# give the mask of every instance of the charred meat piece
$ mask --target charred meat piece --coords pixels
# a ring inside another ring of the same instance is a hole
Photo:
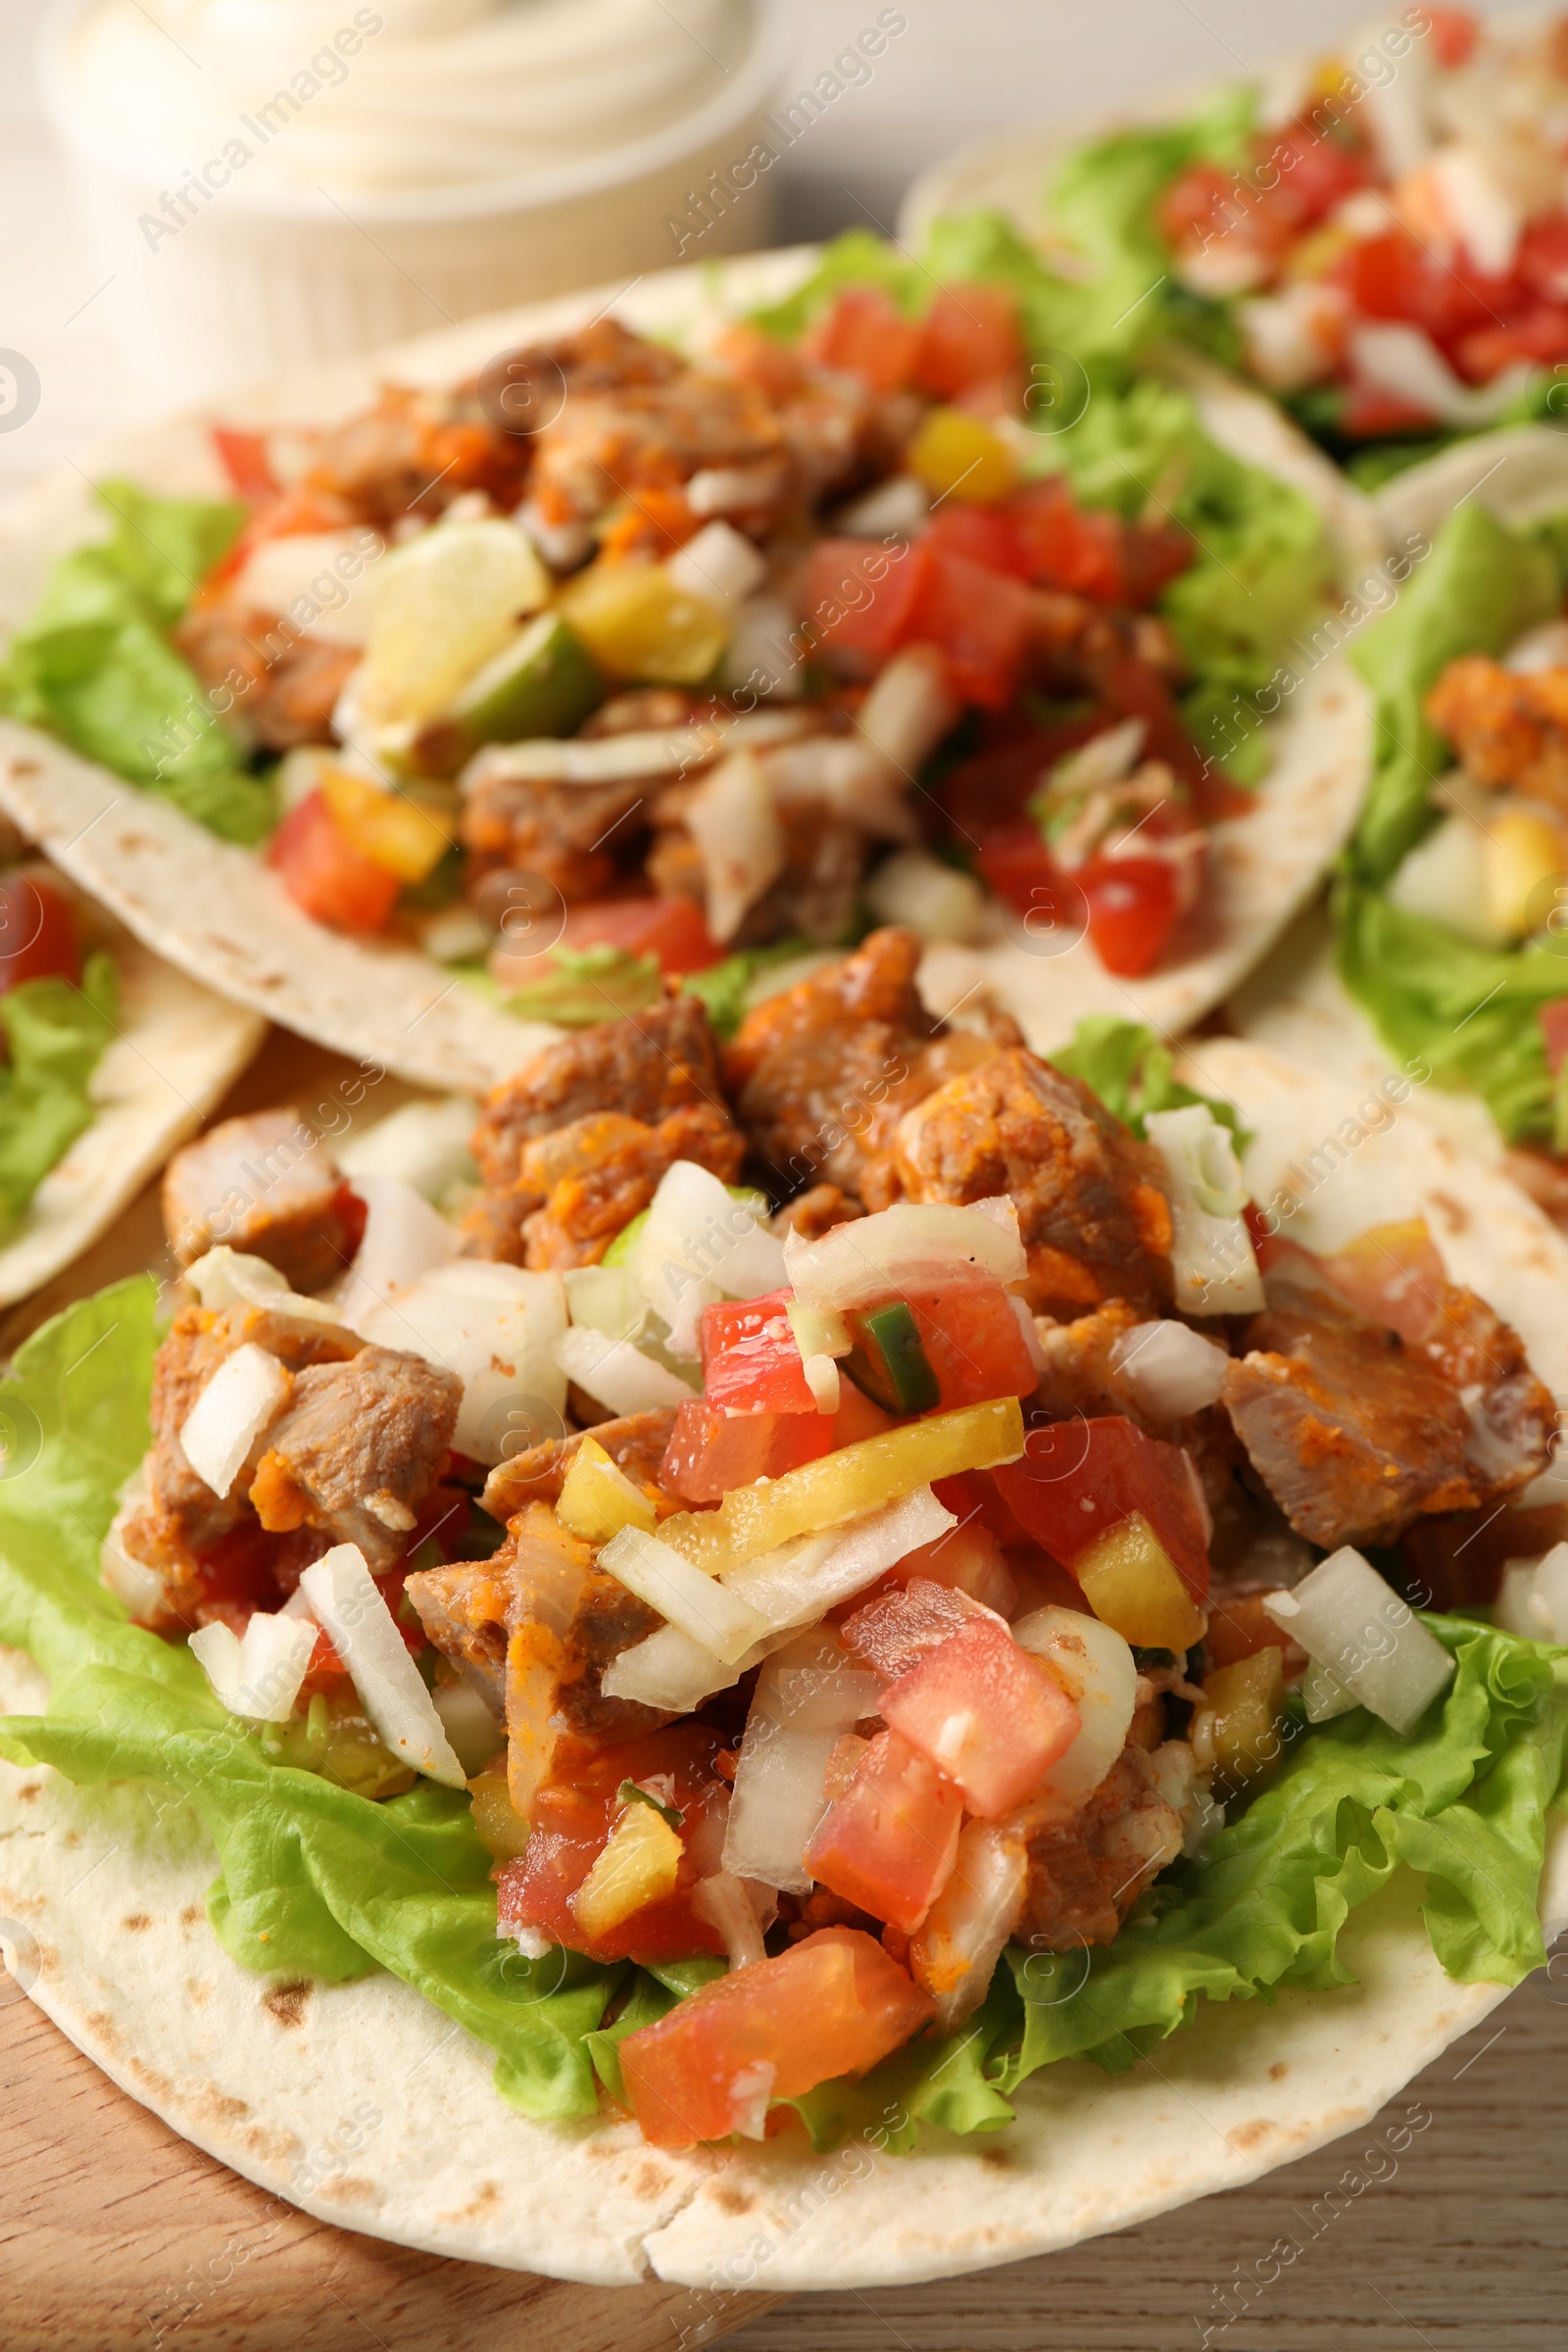
[[[361,659],[359,647],[298,631],[285,617],[221,601],[195,606],[174,631],[174,644],[207,689],[226,688],[235,728],[260,749],[282,752],[304,744],[323,744],[332,741],[332,713],[348,677]]]
[[[1005,1194],[1016,1203],[1029,1266],[1029,1299],[1037,1308],[1067,1315],[1121,1298],[1145,1314],[1167,1311],[1172,1294],[1170,1209],[1160,1183],[1162,1163],[1153,1149],[1133,1137],[1083,1084],[1019,1049],[995,1053],[978,1068],[954,1078],[906,1113],[897,1131],[895,1162],[902,1192],[911,1200],[964,1203]]]
[[[165,1172],[161,1194],[165,1230],[175,1258],[188,1266],[218,1243],[264,1258],[283,1274],[293,1289],[308,1294],[321,1289],[350,1265],[363,1236],[366,1206],[341,1175],[326,1147],[296,1108],[287,1106],[226,1120],[176,1152]]]
[[[1323,1546],[1392,1543],[1419,1515],[1475,1509],[1521,1490],[1545,1465],[1554,1421],[1551,1397],[1530,1371],[1517,1336],[1472,1295],[1448,1286],[1433,1339],[1415,1345],[1358,1315],[1327,1286],[1294,1280],[1281,1268],[1267,1278],[1267,1307],[1246,1327],[1244,1355],[1231,1366],[1223,1398],[1253,1468],[1298,1534]]]
[[[540,1444],[502,1462],[491,1471],[482,1495],[482,1507],[495,1519],[507,1523],[532,1501],[555,1506],[582,1438],[580,1434]],[[674,1408],[666,1407],[605,1421],[594,1426],[592,1436],[620,1470],[652,1497],[657,1506],[672,1511],[685,1507],[676,1497],[665,1494],[659,1482],[659,1470],[675,1422]]]
[[[466,885],[471,896],[491,876],[509,872],[543,876],[569,906],[603,899],[612,893],[623,869],[634,870],[647,840],[647,817],[640,825],[630,821],[635,811],[649,801],[650,780],[634,779],[600,785],[540,782],[507,775],[503,761],[477,767],[466,794],[462,818],[462,841],[468,855]]]
[[[698,471],[768,468],[774,499],[785,490],[788,470],[780,422],[770,404],[756,387],[677,364],[662,380],[623,381],[613,388],[573,390],[555,420],[538,434],[531,492],[550,518],[592,520],[622,499],[635,503],[639,492],[676,491]]]
[[[543,1194],[544,1205],[522,1221],[524,1263],[533,1268],[562,1268],[596,1262],[614,1236],[650,1202],[663,1173],[677,1159],[694,1160],[728,1182],[739,1174],[743,1147],[728,1120],[704,1103],[678,1108],[653,1127],[611,1111],[587,1117],[550,1137],[535,1140],[523,1150],[520,1182],[525,1195]]]
[[[1558,810],[1568,811],[1568,668],[1557,666],[1520,673],[1479,654],[1450,662],[1427,698],[1426,716],[1447,737],[1468,774],[1481,784],[1495,789],[1510,788],[1542,800]]]
[[[900,1196],[892,1161],[894,1132],[904,1111],[953,1073],[992,1054],[991,1041],[965,1033],[940,1038],[913,986],[922,945],[912,932],[888,928],[872,933],[855,954],[760,1004],[746,1016],[724,1055],[725,1078],[750,1144],[785,1194],[823,1178],[868,1208],[881,1208]]]
[[[376,402],[323,437],[306,483],[309,491],[344,505],[350,516],[392,532],[410,514],[433,521],[455,498],[478,489],[507,511],[518,503],[531,460],[532,442],[527,434],[508,430],[488,411],[476,380],[449,389],[384,386]]]
[[[1016,1932],[1017,1939],[1035,1950],[1064,1952],[1113,1942],[1125,1918],[1153,1876],[1182,1852],[1181,1817],[1161,1792],[1156,1769],[1146,1746],[1132,1740],[1084,1808],[1068,1821],[1037,1828],[1027,1836],[1028,1875],[1023,1912]]]
[[[444,1470],[462,1397],[462,1381],[416,1355],[368,1346],[345,1363],[317,1366],[298,1376],[289,1406],[271,1430],[249,1495],[264,1528],[279,1535],[306,1526],[359,1545],[372,1571],[390,1567],[401,1555],[419,1509]]]

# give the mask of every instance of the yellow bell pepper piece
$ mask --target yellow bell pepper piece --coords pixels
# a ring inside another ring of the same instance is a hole
[[[928,414],[907,449],[907,468],[936,498],[957,493],[966,501],[990,503],[1004,499],[1017,484],[1019,467],[1012,452],[997,433],[981,419],[957,409],[936,408]]]
[[[506,1779],[497,1774],[484,1773],[467,1782],[476,1833],[485,1848],[500,1862],[521,1857],[529,1837],[529,1821],[514,1806]]]
[[[1481,843],[1483,895],[1491,926],[1498,937],[1511,942],[1540,927],[1555,909],[1549,894],[1540,887],[1565,870],[1564,833],[1544,817],[1525,809],[1505,808],[1489,817]],[[1539,892],[1543,903],[1535,905]]]
[[[592,1437],[585,1437],[573,1457],[557,1503],[557,1518],[574,1535],[592,1544],[603,1544],[627,1525],[652,1535],[656,1522],[655,1504],[619,1468]]]
[[[403,793],[391,791],[338,766],[323,769],[319,787],[329,813],[340,831],[365,857],[411,884],[425,880],[452,843],[452,835],[428,807]]]
[[[608,1934],[636,1912],[673,1893],[684,1847],[677,1833],[656,1808],[634,1800],[627,1803],[608,1840],[569,1904],[581,1928],[590,1939]]]
[[[718,1576],[792,1540],[882,1507],[939,1479],[1018,1459],[1025,1448],[1021,1409],[1017,1397],[1007,1397],[930,1416],[840,1448],[782,1476],[729,1492],[715,1511],[677,1514],[662,1523],[659,1538],[703,1571]]]
[[[1110,1529],[1073,1562],[1073,1572],[1094,1614],[1136,1646],[1168,1649],[1179,1656],[1201,1637],[1205,1623],[1147,1517],[1136,1512]]]
[[[1277,1646],[1269,1645],[1210,1674],[1203,1685],[1205,1702],[1194,1726],[1199,1745],[1208,1748],[1215,1771],[1234,1787],[1245,1785],[1280,1754],[1278,1728],[1284,1693],[1283,1658]]]
[[[728,642],[728,623],[714,605],[678,587],[662,564],[635,561],[612,563],[601,561],[572,580],[560,598],[560,611],[602,668],[619,677],[656,683],[696,684],[710,673]]]

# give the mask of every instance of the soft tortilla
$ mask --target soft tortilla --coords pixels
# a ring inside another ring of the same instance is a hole
[[[484,1091],[557,1033],[543,1024],[513,1021],[419,955],[328,932],[302,915],[258,858],[219,842],[190,819],[35,731],[0,720],[0,807],[148,944],[199,979],[302,1034],[421,1084]],[[1277,760],[1251,810],[1216,829],[1211,885],[1177,966],[1135,983],[1106,974],[1085,942],[1048,958],[1011,947],[932,951],[922,987],[942,1012],[985,987],[1018,1017],[1033,1046],[1048,1051],[1064,1043],[1083,1012],[1124,1013],[1175,1034],[1218,1003],[1301,906],[1352,825],[1370,756],[1369,699],[1340,654],[1314,665],[1277,731]],[[89,482],[119,472],[164,494],[217,495],[225,489],[207,436],[210,423],[330,422],[364,406],[385,379],[444,385],[475,370],[500,350],[567,330],[613,305],[631,325],[698,345],[734,313],[784,296],[813,266],[812,248],[678,270],[464,324],[365,359],[336,364],[110,440],[8,509],[0,521],[0,635],[24,620],[55,556],[103,534]],[[1347,568],[1365,565],[1376,550],[1365,507],[1270,404],[1221,379],[1204,378],[1197,391],[1207,428],[1243,456],[1292,478],[1323,507]]]
[[[0,1251],[0,1306],[23,1299],[73,1262],[103,1233],[182,1140],[194,1132],[260,1048],[268,1024],[258,1015],[212,993],[154,955],[121,927],[95,918],[96,942],[113,956],[119,982],[118,1033],[98,1064],[89,1088],[97,1116],[41,1183],[15,1237]]]
[[[118,2082],[201,2147],[318,2217],[427,2250],[608,2284],[655,2276],[701,2289],[872,2287],[986,2268],[1064,2246],[1251,2180],[1365,2123],[1408,2081],[1503,1999],[1500,1986],[1450,1982],[1419,1923],[1420,1881],[1405,1870],[1350,1920],[1340,1948],[1359,1983],[1338,1991],[1213,2007],[1122,2078],[1074,2062],[1045,2069],[1018,2093],[1016,2126],[977,2142],[930,2136],[912,2159],[886,2158],[858,2143],[817,2159],[778,2142],[671,2155],[646,2148],[627,2124],[534,2125],[502,2105],[491,2084],[491,2054],[390,1976],[340,1987],[266,1982],[227,1960],[202,1909],[215,1859],[192,1810],[143,1788],[78,1789],[46,1770],[0,1767],[0,1936],[42,2008]],[[1446,1264],[1525,1327],[1544,1376],[1563,1389],[1568,1244],[1501,1179],[1395,1122],[1305,1201],[1294,1230],[1327,1243],[1365,1223],[1426,1209]],[[1205,1041],[1185,1069],[1190,1081],[1234,1095],[1254,1136],[1248,1170],[1266,1195],[1354,1109],[1354,1099],[1235,1040]],[[1540,1904],[1549,1934],[1568,1922],[1568,1828],[1553,1822]],[[0,1702],[13,1712],[38,1704],[42,1678],[17,1653],[0,1653]]]

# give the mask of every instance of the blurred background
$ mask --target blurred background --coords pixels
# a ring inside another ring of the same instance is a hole
[[[963,141],[1030,122],[1071,122],[1168,84],[1234,75],[1287,50],[1333,45],[1368,23],[1367,0],[907,0],[892,11],[875,0],[777,0],[777,93],[786,100],[811,83],[868,24],[900,22],[873,64],[797,137],[772,177],[773,220],[730,242],[790,242],[856,225],[892,227],[903,191],[919,172]],[[94,137],[70,161],[47,118],[34,60],[47,0],[5,0],[0,10],[0,349],[22,353],[38,374],[36,407],[25,422],[0,431],[0,499],[104,432],[173,404],[188,387],[179,365],[169,366],[169,337],[141,310],[133,272],[146,262],[127,252],[124,269],[84,226],[80,202]],[[176,0],[190,18],[228,10],[254,23],[274,9],[281,24],[302,0]],[[454,24],[485,13],[487,0],[428,0],[421,13]],[[627,249],[626,272],[648,266],[648,220]],[[381,0],[391,32],[418,0]],[[442,323],[434,306],[399,331]],[[125,229],[131,230],[136,205],[122,201]],[[166,52],[172,75],[192,71]],[[255,375],[241,355],[231,372]],[[665,234],[658,259],[675,260]]]

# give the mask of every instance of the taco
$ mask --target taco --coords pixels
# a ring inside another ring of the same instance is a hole
[[[1541,1494],[1562,1385],[1568,1244],[1508,1183],[1450,1149],[1405,1145],[1396,1104],[1315,1193],[1293,1175],[1349,1105],[1253,1048],[1216,1039],[1179,1068],[1148,1033],[1100,1021],[1054,1066],[1014,1039],[932,1023],[913,987],[919,941],[891,930],[750,1013],[725,1047],[689,996],[552,1045],[482,1106],[468,1197],[343,1169],[318,1145],[258,1189],[265,1136],[242,1120],[175,1158],[164,1197],[186,1287],[164,1333],[142,1282],[82,1301],[26,1345],[5,1409],[35,1437],[25,1474],[0,1484],[0,1622],[9,1712],[0,1740],[0,1892],[8,1953],[51,2017],[182,2132],[312,2211],[404,2243],[587,2279],[821,2287],[934,2277],[1061,2245],[1249,2178],[1355,2125],[1544,1958],[1543,1929],[1568,1916],[1568,1854],[1546,1832],[1568,1743],[1561,1500]]]
[[[1568,586],[1568,443],[1554,431],[1533,428],[1472,441],[1391,482],[1378,503],[1389,529],[1417,552],[1399,600],[1361,633],[1350,654],[1377,696],[1378,753],[1365,805],[1331,896],[1331,921],[1307,924],[1238,991],[1229,1009],[1238,1029],[1320,1067],[1376,1080],[1396,1068],[1420,1079],[1423,1114],[1508,1169],[1557,1216],[1568,1201],[1561,1161],[1568,1147],[1568,1102],[1560,1075],[1568,1033],[1568,960],[1563,954],[1568,866],[1568,799],[1561,702],[1568,685],[1568,634],[1561,617]]]
[[[929,942],[928,994],[944,1008],[989,985],[1042,1050],[1067,1041],[1081,1012],[1126,1008],[1176,1031],[1213,1004],[1265,948],[1344,840],[1365,769],[1365,695],[1334,657],[1274,727],[1254,700],[1294,637],[1314,628],[1343,567],[1376,553],[1368,513],[1264,402],[1147,381],[1071,397],[1041,356],[1040,267],[999,223],[937,234],[919,265],[873,239],[663,277],[471,326],[124,441],[88,467],[7,517],[0,578],[12,644],[0,687],[0,804],[161,954],[282,1023],[426,1084],[484,1087],[514,1068],[546,1032],[653,1004],[666,975],[685,976],[731,1027],[760,974],[851,945],[874,920],[910,922]]]
[[[1333,51],[1274,61],[1252,81],[1165,93],[1092,128],[992,137],[934,168],[905,201],[903,233],[917,236],[934,216],[1001,205],[1058,266],[1055,342],[1089,365],[1114,365],[1170,340],[1201,353],[1278,399],[1298,425],[1368,488],[1459,438],[1496,426],[1561,416],[1568,346],[1563,269],[1568,250],[1568,191],[1555,123],[1568,87],[1568,56],[1559,20],[1541,14],[1495,21],[1457,9],[1418,5],[1371,18]]]
[[[43,862],[27,856],[15,833],[0,846],[0,1305],[12,1305],[64,1270],[105,1231],[177,1144],[209,1113],[259,1048],[266,1026],[258,1016],[215,997],[156,956]]]

